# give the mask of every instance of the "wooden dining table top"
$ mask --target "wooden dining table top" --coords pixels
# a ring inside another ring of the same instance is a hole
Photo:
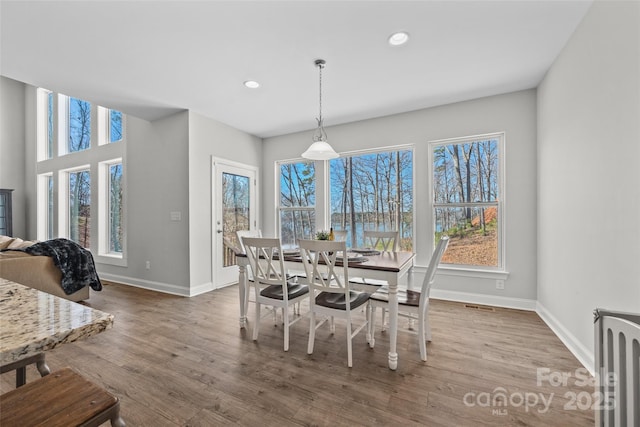
[[[349,262],[348,264],[350,268],[358,268],[372,270],[376,270],[392,272],[399,272],[405,264],[412,261],[415,256],[413,252],[381,252],[376,255],[365,255]],[[297,253],[293,252],[285,253],[284,260],[291,262],[302,262],[301,256]],[[247,256],[244,252],[239,251],[235,253],[237,257],[246,258]],[[337,259],[335,265],[342,266],[343,262]]]
[[[75,341],[92,336],[112,327],[114,315],[16,283],[6,279],[0,278],[0,365],[6,365],[54,348],[61,344]]]

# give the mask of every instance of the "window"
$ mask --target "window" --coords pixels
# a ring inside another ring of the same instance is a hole
[[[54,95],[52,92],[45,89],[37,89],[37,123],[38,121],[37,134],[38,143],[37,152],[37,160],[40,161],[52,158],[54,149]]]
[[[76,242],[85,248],[90,248],[91,230],[91,191],[90,174],[89,170],[77,170],[67,172],[68,190],[68,223],[69,239]]]
[[[108,208],[109,212],[108,231],[108,253],[122,253],[123,237],[122,233],[123,231],[122,224],[123,202],[122,173],[122,163],[108,164],[109,175],[108,179],[109,195],[109,199]]]
[[[401,251],[412,251],[413,245],[413,150],[367,153],[330,160],[330,223],[334,230],[347,230],[347,246],[356,247],[363,245],[363,231],[399,231]]]
[[[474,137],[432,142],[430,153],[432,160],[433,186],[432,206],[433,210],[435,240],[436,244],[442,235],[448,235],[450,239],[449,246],[442,259],[442,263],[449,264],[494,269],[504,269],[502,241],[503,227],[503,216],[501,207],[504,202],[501,182],[503,174],[503,164],[502,159],[504,134],[492,134]]]
[[[67,152],[72,153],[88,149],[91,144],[91,103],[72,97],[67,97],[67,106],[68,118],[66,123],[68,132],[68,143]]]
[[[108,140],[110,143],[122,141],[122,113],[118,111],[114,110],[109,110],[109,136]]]
[[[122,266],[126,266],[125,215],[124,159],[126,151],[126,118],[123,113],[96,105],[86,101],[39,88],[37,92],[37,169],[38,173],[37,236],[41,240],[63,237],[75,241],[86,248],[91,248],[96,262]],[[103,146],[110,144],[109,149]]]
[[[53,93],[49,91],[47,93],[47,136],[46,138],[47,154],[46,158],[52,158],[53,154],[53,125],[54,121],[53,112]]]
[[[297,163],[283,163],[279,165],[280,187],[279,210],[280,237],[284,247],[297,246],[297,239],[308,239],[312,237],[316,229],[315,209],[316,201],[316,178],[314,162],[301,162]]]

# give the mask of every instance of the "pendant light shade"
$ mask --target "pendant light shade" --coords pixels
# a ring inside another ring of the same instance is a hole
[[[315,60],[315,64],[319,69],[319,116],[317,119],[318,126],[313,135],[313,143],[302,155],[302,157],[311,160],[327,160],[340,157],[339,156],[327,141],[327,136],[323,126],[322,109],[322,70],[324,67],[326,62],[321,59]]]

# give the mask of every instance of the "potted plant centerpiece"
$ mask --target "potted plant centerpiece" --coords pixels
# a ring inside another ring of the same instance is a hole
[[[316,235],[316,240],[330,240],[330,232],[322,230],[321,231],[317,231],[315,237]]]

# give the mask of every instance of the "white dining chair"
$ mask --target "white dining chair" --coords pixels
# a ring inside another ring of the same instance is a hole
[[[395,252],[399,250],[399,235],[398,231],[363,231],[363,247],[370,248],[387,252]]]
[[[398,251],[399,245],[399,233],[396,231],[363,231],[363,248],[370,248],[373,250],[381,250],[384,252],[394,252]],[[388,282],[374,279],[366,279],[358,277],[351,277],[351,284],[365,284],[371,286],[376,286],[381,287],[387,284]]]
[[[276,309],[281,308],[284,328],[284,352],[289,350],[289,327],[303,317],[295,315],[295,310],[291,310],[293,306],[307,297],[309,293],[309,287],[303,284],[288,279],[284,264],[280,239],[274,238],[243,237],[242,239],[253,275],[253,281],[255,309],[255,322],[253,328],[253,340],[257,342],[261,317],[261,305],[267,305],[274,308],[274,321]]]
[[[449,236],[443,236],[438,243],[431,257],[420,291],[398,289],[398,315],[407,318],[418,321],[418,335],[420,354],[422,360],[427,361],[426,345],[426,341],[431,341],[431,334],[430,325],[428,320],[429,298],[430,290],[434,281],[436,271],[449,242]],[[375,314],[377,306],[383,309],[382,322],[384,326],[384,314],[389,305],[389,292],[388,287],[384,286],[376,292],[372,294],[369,301],[370,307],[370,324],[369,326],[370,346],[373,347],[375,343]]]
[[[347,231],[345,230],[334,230],[334,233],[335,241],[346,241],[347,235]]]
[[[368,325],[368,316],[364,323],[354,329],[352,325],[352,312],[357,308],[366,304],[369,298],[369,294],[351,290],[348,277],[348,262],[343,262],[343,266],[337,266],[336,261],[339,255],[346,257],[346,242],[310,240],[299,240],[302,259],[309,287],[310,325],[308,347],[308,354],[313,354],[316,330],[329,320],[331,333],[335,332],[334,317],[346,319],[348,366],[352,368],[352,342],[354,337]],[[316,315],[327,316],[322,320],[316,323]]]
[[[236,236],[236,238],[239,244],[241,249],[246,253],[245,248],[242,239],[244,237],[262,237],[262,234],[260,229],[256,229],[252,230],[239,230],[235,232]]]

